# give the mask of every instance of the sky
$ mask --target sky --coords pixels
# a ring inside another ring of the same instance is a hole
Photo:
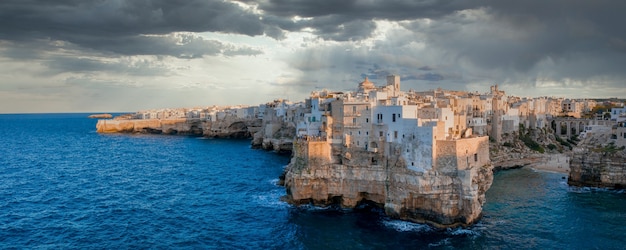
[[[498,84],[507,94],[527,97],[550,96],[573,98],[626,98],[626,0],[531,0],[519,1],[497,0],[266,0],[259,1],[180,0],[1,0],[0,8],[0,113],[93,112],[129,112],[148,109],[232,105],[256,105],[281,98],[300,102],[315,90],[353,91],[366,76],[377,85],[384,85],[386,75],[400,75],[403,90],[419,90],[441,89],[487,92],[490,85]]]

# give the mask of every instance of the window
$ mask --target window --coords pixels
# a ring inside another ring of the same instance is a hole
[[[355,106],[353,106],[352,109],[354,113],[356,113],[357,107]]]
[[[396,122],[396,114],[392,114],[392,122]]]
[[[478,160],[478,155],[476,154],[474,154],[474,159],[476,163]]]
[[[366,123],[369,123],[369,118],[366,118]]]
[[[383,131],[379,131],[379,136],[382,137],[383,135]]]
[[[356,119],[356,118],[353,118],[352,122],[355,126],[357,122]]]
[[[397,139],[398,137],[398,131],[394,131],[394,139]]]

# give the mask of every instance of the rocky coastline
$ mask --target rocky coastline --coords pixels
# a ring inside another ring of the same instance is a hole
[[[617,140],[611,135],[618,134],[615,130],[608,133],[593,134],[589,135],[574,149],[571,164],[571,170],[568,180],[568,184],[572,186],[585,187],[590,187],[614,189],[626,189],[626,146],[616,142]],[[623,137],[624,127],[616,127],[623,130],[621,131]]]
[[[389,217],[421,223],[426,223],[438,228],[446,228],[471,225],[480,219],[485,198],[485,193],[491,185],[493,178],[492,165],[488,164],[463,169],[443,162],[432,169],[425,171],[416,171],[407,167],[400,154],[402,149],[397,145],[392,145],[391,149],[394,153],[387,157],[382,154],[373,153],[365,150],[330,147],[324,141],[296,140],[292,160],[285,170],[283,181],[287,194],[284,200],[295,205],[310,204],[318,206],[327,206],[336,205],[346,208],[354,208],[366,204],[373,204],[383,209]],[[333,154],[339,155],[341,160],[329,156]],[[483,143],[484,147],[488,147],[486,138]],[[375,162],[371,162],[372,157]]]
[[[198,136],[210,138],[220,138],[251,139],[251,146],[254,148],[273,151],[284,154],[290,154],[292,150],[293,142],[295,135],[295,127],[280,123],[268,123],[264,124],[262,119],[254,118],[246,118],[226,117],[217,121],[209,121],[201,119],[185,118],[155,119],[133,119],[128,116],[121,116],[114,119],[99,119],[96,125],[96,131],[99,133],[128,133]]]

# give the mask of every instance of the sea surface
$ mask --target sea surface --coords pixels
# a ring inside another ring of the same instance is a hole
[[[332,208],[294,207],[279,200],[286,191],[275,183],[290,157],[251,148],[248,140],[226,140],[160,135],[101,134],[95,132],[96,120],[86,118],[88,114],[26,114],[22,115],[0,115],[0,249],[22,248],[55,249],[135,249],[140,248],[215,249],[624,249],[626,245],[626,193],[613,191],[568,188],[564,174],[544,172],[522,169],[498,172],[488,193],[482,221],[468,228],[437,230],[425,225],[389,219],[376,209],[351,210]]]

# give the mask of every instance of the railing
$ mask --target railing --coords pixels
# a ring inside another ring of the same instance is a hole
[[[360,113],[356,112],[344,112],[344,117],[360,117],[361,115]]]
[[[361,128],[361,125],[357,123],[347,123],[349,124],[344,124],[344,127],[347,128]]]
[[[314,136],[302,135],[304,136],[300,136],[296,139],[299,141],[305,141],[309,142],[314,141],[312,142],[321,141],[327,141],[327,138],[322,136]]]

